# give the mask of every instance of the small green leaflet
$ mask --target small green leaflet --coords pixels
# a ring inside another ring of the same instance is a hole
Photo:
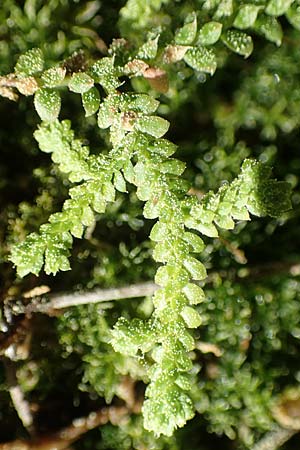
[[[42,88],[37,91],[34,98],[34,105],[36,110],[40,117],[44,121],[51,122],[57,119],[60,111],[61,104],[61,100],[59,94],[55,91],[46,88]]]
[[[44,66],[44,58],[42,52],[39,48],[33,48],[20,56],[16,64],[15,69],[16,74],[20,77],[24,77],[28,76],[33,75],[42,71]]]
[[[160,221],[159,221],[155,223],[151,231],[150,235],[150,239],[156,242],[158,242],[164,239],[168,232],[168,229],[167,224],[164,223]]]
[[[189,283],[183,288],[183,292],[189,301],[190,304],[198,304],[204,301],[205,299],[205,295],[201,287],[193,283]]]
[[[33,233],[26,237],[25,241],[16,246],[12,248],[11,254],[9,259],[15,264],[17,268],[17,272],[18,276],[23,277],[30,273],[38,275],[40,271],[44,261],[45,242],[41,238],[37,233]]]
[[[282,41],[283,35],[282,27],[276,18],[261,14],[258,18],[255,23],[255,30],[260,34],[264,36],[269,41],[274,43],[278,46],[280,46]]]
[[[207,23],[199,30],[197,41],[197,44],[201,46],[202,45],[206,46],[215,44],[219,39],[221,35],[222,29],[222,24],[218,22],[212,21]]]
[[[144,45],[140,48],[136,57],[145,60],[154,59],[157,53],[158,46],[159,34],[157,37],[149,39]]]
[[[116,189],[120,192],[127,192],[126,185],[126,183],[123,177],[121,172],[117,171],[116,171],[114,175],[114,183],[113,183]]]
[[[183,27],[178,30],[177,31],[175,35],[175,43],[178,45],[188,45],[192,44],[195,39],[197,31],[197,21],[196,14],[192,13],[187,19]]]
[[[43,72],[41,79],[43,81],[43,85],[46,87],[51,88],[55,87],[61,84],[65,77],[66,73],[66,69],[61,67],[53,67]]]
[[[117,72],[114,66],[114,59],[109,57],[104,57],[99,60],[93,64],[90,68],[90,74],[94,81],[102,85],[102,87],[108,91],[113,91],[122,84],[118,79]]]
[[[199,253],[203,251],[205,247],[203,240],[197,235],[194,233],[189,232],[185,232],[183,236],[184,241],[186,241],[191,247],[193,252]]]
[[[275,16],[279,16],[283,14],[288,10],[290,6],[294,1],[295,0],[270,0],[265,10],[268,15]]]
[[[222,36],[222,40],[227,47],[231,50],[245,57],[245,58],[249,57],[253,50],[253,45],[252,38],[246,34],[242,32],[235,30],[229,30]]]
[[[98,113],[98,124],[99,128],[105,129],[110,127],[113,123],[117,115],[117,113],[112,106],[109,101],[105,100],[101,103]]]
[[[159,101],[155,99],[149,95],[145,94],[131,94],[127,99],[126,103],[129,109],[133,109],[134,111],[143,113],[144,114],[150,114],[154,113],[157,109],[159,105]]]
[[[293,26],[298,30],[300,30],[300,7],[298,4],[294,3],[293,3],[291,7],[286,11],[286,15],[285,13],[287,19],[290,23]]]
[[[233,25],[237,28],[242,29],[246,29],[250,27],[252,27],[256,20],[258,13],[261,8],[262,7],[251,4],[246,4],[241,6],[235,19]]]
[[[87,117],[92,115],[98,111],[100,104],[100,97],[98,89],[96,87],[92,87],[92,88],[82,94],[82,101],[85,112],[85,116]]]
[[[65,271],[70,270],[70,264],[68,258],[70,255],[69,249],[72,245],[72,238],[69,232],[65,232],[58,236],[53,235],[52,241],[48,240],[47,247],[45,253],[45,271],[47,275],[52,273],[55,275],[59,271]]]
[[[182,313],[180,313],[186,324],[188,328],[195,328],[199,327],[202,321],[201,322],[201,318],[199,314],[194,308],[189,306],[185,306],[181,312]]]
[[[73,92],[78,93],[84,93],[88,91],[92,88],[94,84],[94,80],[88,75],[85,73],[78,72],[80,73],[74,73],[71,78],[68,85],[69,89]]]
[[[148,134],[157,138],[159,138],[163,136],[168,130],[170,125],[168,121],[160,117],[156,116],[146,116],[138,118],[135,124],[136,129],[142,132],[148,133]]]
[[[233,0],[223,0],[219,3],[218,1],[216,4],[216,5],[220,4],[219,5],[215,14],[214,13],[214,18],[217,19],[228,17],[232,15],[233,13]]]
[[[201,72],[210,73],[208,74],[213,75],[217,67],[217,63],[215,55],[213,51],[204,47],[193,47],[187,51],[183,58],[186,63],[192,68]]]
[[[112,332],[112,336],[111,343],[115,350],[127,355],[134,356],[140,350],[144,353],[149,352],[155,343],[155,337],[154,328],[150,322],[145,322],[139,319],[134,319],[130,322],[126,319],[121,317],[118,321],[114,328]]]
[[[196,280],[202,280],[206,278],[207,276],[206,270],[204,265],[194,257],[190,256],[186,257],[183,263],[185,267],[189,272],[190,273],[192,278]]]
[[[143,405],[144,427],[148,430],[154,432],[156,436],[162,435],[171,436],[176,428],[184,426],[187,420],[191,419],[194,415],[194,409],[192,401],[186,393],[178,386],[163,373],[159,376],[161,387],[156,383],[152,386],[147,388],[146,393],[147,398]]]

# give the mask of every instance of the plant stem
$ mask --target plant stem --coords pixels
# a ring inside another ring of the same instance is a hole
[[[118,288],[102,289],[98,289],[88,292],[80,292],[60,294],[54,294],[49,296],[50,300],[45,303],[38,303],[34,302],[26,307],[26,312],[30,313],[33,312],[38,312],[47,313],[54,310],[66,308],[71,306],[75,306],[99,303],[122,299],[140,297],[151,295],[157,290],[158,286],[152,282],[145,282]]]
[[[14,362],[5,358],[4,363],[8,388],[13,405],[24,427],[31,433],[33,430],[33,417],[30,410],[30,406],[26,399],[25,400],[24,394],[18,383],[16,372],[16,366]]]

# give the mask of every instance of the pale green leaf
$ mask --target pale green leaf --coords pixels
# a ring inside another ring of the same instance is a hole
[[[92,87],[91,89],[86,92],[85,91],[82,95],[82,101],[85,112],[85,116],[87,117],[92,115],[98,111],[100,103],[100,97],[98,89],[96,87]]]
[[[300,4],[299,6],[296,2],[291,5],[291,7],[286,11],[286,15],[285,13],[287,19],[290,23],[293,26],[298,30],[300,30]]]
[[[218,7],[214,15],[214,19],[218,19],[228,17],[232,15],[233,13],[233,0],[221,0],[219,3],[219,1],[215,4],[219,6]]]
[[[70,233],[66,232],[58,235],[54,234],[47,242],[47,247],[45,253],[45,270],[46,274],[55,274],[59,271],[66,271],[70,270],[70,266],[68,258],[70,255],[69,249],[72,245],[72,237]]]
[[[169,380],[161,376],[161,382],[164,386],[164,388],[156,389],[156,395],[153,395],[144,402],[142,411],[144,419],[144,427],[148,430],[153,432],[157,436],[162,434],[166,436],[171,436],[177,427],[183,427],[187,421],[191,419],[194,415],[194,408],[191,399],[178,387],[174,384],[170,384]],[[146,397],[149,392],[149,386],[146,391]]]
[[[170,259],[174,254],[174,250],[173,246],[168,240],[164,240],[156,244],[156,245],[153,251],[153,255],[152,255],[154,260],[160,262],[166,262],[170,260]]]
[[[15,67],[16,74],[20,77],[24,77],[28,76],[33,75],[42,71],[44,66],[44,59],[42,51],[38,48],[34,48],[29,50],[25,53],[19,57]]]
[[[268,15],[275,16],[279,16],[283,14],[287,11],[294,0],[270,0],[265,10]]]
[[[115,199],[115,190],[114,186],[111,182],[107,182],[102,185],[102,193],[105,200],[109,202],[113,202]]]
[[[65,77],[66,73],[66,69],[62,67],[53,67],[43,72],[41,79],[43,81],[43,85],[46,87],[51,88],[55,87],[61,84]]]
[[[154,219],[158,217],[159,217],[161,208],[159,202],[155,201],[155,203],[152,199],[148,201],[147,201],[143,209],[143,214],[145,218],[150,219]],[[150,199],[151,197],[151,189],[149,189],[149,191],[147,194],[147,199]]]
[[[166,291],[163,289],[158,289],[154,294],[152,298],[153,304],[156,310],[157,311],[161,312],[161,311],[166,309],[168,303],[166,295]],[[155,360],[158,361],[159,361],[160,355],[159,357],[160,352],[159,352],[154,355],[152,355]]]
[[[168,232],[168,229],[167,224],[164,223],[160,221],[156,223],[155,223],[151,231],[150,235],[150,239],[154,241],[158,242],[164,239],[165,239],[166,236]]]
[[[216,228],[213,223],[204,223],[199,220],[190,217],[185,220],[185,225],[189,228],[191,228],[197,230],[201,233],[207,236],[212,237],[218,237],[218,232]]]
[[[122,172],[116,171],[114,175],[114,185],[116,189],[120,192],[127,192],[126,185],[126,183],[121,173]]]
[[[242,29],[246,29],[250,27],[252,27],[256,20],[258,13],[261,8],[261,7],[256,5],[250,4],[246,4],[241,6],[234,21],[233,25],[237,28]]]
[[[155,99],[151,96],[146,94],[132,94],[129,98],[128,104],[128,108],[132,109],[138,112],[140,112],[146,114],[150,114],[154,113],[157,109],[159,105],[159,101]]]
[[[222,29],[222,24],[218,22],[212,21],[207,23],[199,30],[197,41],[197,44],[205,46],[215,44],[219,39],[221,35]]]
[[[98,124],[99,128],[104,128],[102,129],[108,128],[112,125],[115,117],[116,117],[116,113],[111,106],[108,101],[105,101],[100,104],[100,107],[98,113]]]
[[[180,175],[184,172],[186,165],[185,163],[176,159],[168,159],[170,160],[164,162],[160,164],[160,172],[163,173],[168,173],[176,175]]]
[[[234,228],[235,224],[230,215],[222,215],[218,214],[220,215],[216,215],[214,220],[217,225],[221,228],[229,230]]]
[[[175,35],[175,43],[179,45],[188,45],[192,44],[195,39],[197,31],[197,20],[195,12],[186,19],[186,22],[183,27],[178,30],[177,31]]]
[[[159,267],[156,273],[155,278],[155,283],[156,283],[161,286],[166,286],[169,282],[170,284],[170,280],[177,272],[176,273],[176,268],[175,266],[165,265],[167,266],[163,266]]]
[[[200,316],[198,312],[192,307],[188,306],[185,306],[181,312],[182,313],[180,313],[186,324],[188,328],[198,328],[200,325],[202,321]]]
[[[232,212],[232,217],[236,220],[249,220],[250,218],[249,214],[246,208],[246,207],[239,208],[233,207]]]
[[[119,80],[117,72],[114,66],[114,59],[109,57],[103,57],[96,62],[92,65],[89,72],[91,76],[95,81],[95,82],[100,84],[108,91],[113,91],[122,84]]]
[[[187,390],[188,392],[191,388],[191,382],[190,377],[186,374],[179,374],[175,381],[175,384],[181,388],[183,390]]]
[[[196,229],[201,233],[209,237],[218,237],[219,235],[218,231],[216,227],[213,223],[203,223],[199,222],[195,228]]]
[[[136,57],[145,60],[156,58],[155,57],[157,53],[158,47],[159,34],[157,37],[149,39],[145,44],[143,44],[141,48],[140,48]]]
[[[187,51],[184,57],[184,60],[189,66],[198,71],[204,72],[213,75],[217,67],[217,63],[215,55],[212,50],[208,49],[204,47],[193,47]]]
[[[134,167],[133,166],[130,160],[127,160],[122,170],[125,178],[129,183],[134,183],[135,177]]]
[[[82,214],[81,219],[82,224],[87,227],[94,225],[95,221],[94,213],[90,207],[91,206],[85,205],[82,210]]]
[[[206,278],[207,276],[206,269],[204,265],[194,257],[189,256],[188,255],[183,262],[184,267],[188,270],[191,275],[192,278],[196,280],[202,280]]]
[[[114,327],[112,331],[112,335],[111,344],[115,350],[129,356],[135,356],[139,349],[144,353],[150,351],[153,346],[155,342],[155,329],[153,325],[149,322],[144,322],[138,319],[134,319],[130,322],[124,318],[120,318]]]
[[[43,239],[36,233],[32,233],[27,237],[25,241],[21,243],[14,246],[11,251],[10,259],[17,268],[17,272],[20,277],[23,277],[30,273],[38,275],[42,267],[44,260],[45,243]]]
[[[96,212],[101,213],[105,212],[106,208],[106,202],[102,195],[102,194],[99,190],[98,192],[94,192],[93,199],[93,204],[92,202],[93,207]]]
[[[175,153],[177,149],[177,146],[173,143],[165,139],[157,139],[147,147],[150,152],[156,153],[162,156],[168,157]]]
[[[88,75],[87,74],[82,72],[77,72],[79,73],[73,73],[71,78],[68,84],[69,89],[73,92],[78,93],[84,93],[88,91],[92,88],[94,84],[94,80]]]
[[[240,31],[234,30],[229,30],[222,36],[222,40],[228,48],[237,53],[245,57],[245,58],[249,57],[253,50],[253,44],[251,36],[248,35]]]
[[[77,222],[71,225],[70,231],[73,236],[77,238],[82,238],[82,236],[84,231],[84,227],[81,222]]]
[[[183,237],[184,241],[188,243],[191,247],[193,252],[199,253],[203,251],[205,247],[203,240],[197,235],[194,233],[189,232],[185,232],[182,237]]]
[[[159,138],[163,136],[168,130],[170,125],[168,121],[160,117],[156,116],[150,116],[148,117],[144,117],[138,118],[135,124],[136,129],[140,131],[148,134],[155,137]]]
[[[56,120],[58,116],[60,111],[61,103],[60,95],[55,91],[46,88],[42,88],[37,91],[34,97],[34,105],[36,110],[40,117],[44,121],[51,122]]]
[[[205,296],[204,292],[201,287],[193,283],[189,283],[183,288],[183,292],[189,301],[190,304],[198,304],[204,301],[205,300]]]
[[[267,16],[263,14],[261,14],[258,18],[255,23],[255,30],[260,34],[264,36],[269,41],[274,43],[278,46],[280,46],[282,41],[283,35],[282,27],[281,26],[277,19],[274,17]]]

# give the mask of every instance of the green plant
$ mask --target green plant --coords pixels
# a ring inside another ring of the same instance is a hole
[[[63,51],[57,52],[57,43],[46,46],[34,39],[34,45],[17,59],[13,73],[0,76],[0,95],[16,101],[19,95],[32,96],[35,109],[42,122],[34,133],[40,151],[51,154],[60,187],[40,199],[40,207],[28,206],[33,224],[24,216],[22,220],[10,219],[11,232],[7,240],[10,251],[8,258],[16,267],[20,278],[31,273],[38,276],[43,267],[47,275],[70,270],[69,260],[75,240],[87,236],[87,248],[78,250],[77,256],[85,254],[95,262],[91,273],[87,266],[81,284],[90,287],[98,283],[109,285],[117,284],[119,267],[114,259],[114,248],[102,244],[103,237],[90,239],[97,221],[108,227],[109,217],[124,217],[130,227],[144,234],[131,252],[119,246],[124,262],[142,255],[137,265],[149,260],[149,246],[155,263],[140,270],[148,277],[155,273],[155,283],[159,286],[149,304],[116,307],[114,312],[80,307],[58,319],[57,332],[65,358],[79,357],[82,362],[82,389],[95,392],[110,403],[115,395],[122,397],[121,386],[124,375],[147,384],[142,411],[144,428],[155,435],[161,449],[166,441],[158,436],[171,436],[198,412],[207,416],[212,430],[234,439],[242,421],[244,427],[238,439],[247,446],[253,445],[256,435],[272,428],[274,421],[271,412],[274,394],[280,390],[282,372],[271,371],[270,382],[265,375],[265,365],[258,364],[264,357],[258,350],[265,338],[264,333],[257,341],[256,354],[248,357],[237,342],[249,340],[249,317],[258,315],[245,298],[234,313],[235,296],[247,297],[242,286],[229,279],[223,286],[217,282],[209,295],[217,299],[212,313],[203,289],[207,275],[205,266],[228,269],[229,258],[213,263],[223,241],[236,257],[234,238],[245,244],[261,225],[254,220],[253,228],[244,226],[251,216],[271,216],[274,230],[294,213],[287,213],[291,208],[291,176],[282,182],[271,178],[271,169],[261,161],[254,160],[253,156],[270,154],[270,147],[254,153],[235,137],[242,126],[261,126],[263,138],[276,139],[276,128],[291,133],[297,124],[296,117],[290,125],[295,100],[289,102],[290,86],[297,88],[297,69],[288,75],[294,79],[277,92],[278,100],[269,114],[257,106],[266,87],[261,75],[278,60],[278,69],[288,50],[278,50],[264,45],[256,72],[246,77],[238,66],[247,63],[232,58],[231,51],[248,58],[254,49],[251,34],[262,36],[279,46],[283,35],[279,17],[283,15],[298,30],[300,15],[295,1],[275,1],[234,5],[230,2],[183,2],[129,0],[120,11],[120,38],[112,40],[105,56],[99,56],[89,40],[69,41]],[[227,115],[227,104],[212,96],[208,98],[209,123],[215,123],[218,130],[218,142],[213,142],[212,132],[192,136],[189,145],[200,148],[199,165],[204,171],[201,180],[187,156],[164,136],[169,130],[168,114],[188,114],[193,94],[206,76],[226,70],[232,60],[242,81],[235,97],[233,110]],[[201,365],[196,356],[199,338],[198,329],[216,349],[225,337],[232,341],[218,368],[221,382],[213,376],[202,385]],[[64,15],[65,2],[51,2],[46,7],[27,1],[24,7],[24,22],[48,16],[61,3],[60,13]],[[74,20],[79,24],[82,17],[91,19],[100,6],[97,2],[89,2],[89,8],[79,11]],[[75,118],[76,130],[71,127],[73,104],[78,111],[79,95],[86,120]],[[232,307],[227,330],[223,299],[229,296]],[[297,325],[282,324],[283,336],[292,335]],[[123,281],[135,280],[130,261]],[[246,322],[233,332],[235,313]],[[43,183],[49,186],[44,169],[36,169]],[[278,117],[278,104],[288,106],[286,115]],[[82,36],[93,36],[92,27],[80,29]],[[45,203],[50,215],[47,223],[43,223]],[[211,159],[202,158],[211,142]],[[100,275],[98,251],[106,271]],[[262,322],[265,326],[271,311],[264,311]],[[253,109],[245,111],[254,92]],[[257,285],[250,283],[249,294],[253,296]],[[288,278],[280,280],[280,289],[290,282]],[[289,287],[293,299],[298,295],[297,289]],[[14,4],[13,14],[22,14],[21,9]],[[243,390],[253,392],[253,398],[242,394]],[[86,134],[90,142],[91,151],[83,139]],[[62,204],[61,212],[57,212],[55,201]],[[5,15],[13,1],[2,8]],[[267,94],[265,103],[268,108],[271,94]],[[74,267],[74,280],[81,271]],[[15,243],[29,231],[26,240]],[[228,399],[228,405],[222,405],[222,396]],[[215,160],[215,171],[207,163]],[[111,265],[105,263],[105,258],[112,258]],[[265,231],[257,231],[260,240]],[[242,418],[237,417],[237,411],[243,411]],[[149,235],[153,244],[145,243]],[[69,198],[64,200],[67,186]],[[280,296],[275,305],[282,305]],[[270,281],[265,282],[270,293]],[[286,310],[283,302],[282,318]],[[297,308],[293,306],[289,318]]]

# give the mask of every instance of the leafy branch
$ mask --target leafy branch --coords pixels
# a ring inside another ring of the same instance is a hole
[[[108,202],[114,202],[116,191],[127,192],[127,182],[137,187],[137,197],[145,203],[143,214],[146,219],[156,219],[149,238],[154,242],[153,259],[162,264],[157,270],[155,281],[160,287],[153,296],[154,312],[148,321],[120,318],[113,331],[111,343],[116,351],[128,356],[147,359],[148,363],[148,384],[143,410],[145,428],[155,433],[170,436],[175,428],[183,426],[194,414],[194,406],[189,394],[193,375],[193,365],[188,353],[196,347],[192,330],[201,326],[201,319],[196,306],[205,299],[204,291],[192,280],[204,280],[206,276],[205,265],[194,255],[203,252],[205,245],[199,234],[217,238],[219,229],[233,230],[236,221],[250,220],[249,214],[277,217],[290,208],[290,184],[271,179],[271,169],[255,161],[247,160],[243,163],[240,175],[230,184],[225,184],[215,193],[209,192],[200,200],[188,194],[190,186],[182,176],[186,164],[171,156],[176,152],[176,145],[163,138],[169,127],[168,121],[155,114],[160,103],[150,95],[119,91],[122,84],[119,77],[125,73],[115,64],[115,57],[107,57],[69,73],[66,64],[43,72],[44,63],[41,52],[35,49],[20,57],[15,69],[18,78],[27,80],[37,74],[38,86],[35,91],[34,105],[43,122],[34,134],[41,150],[51,154],[53,160],[75,185],[70,189],[70,199],[65,201],[62,211],[51,215],[48,223],[41,226],[39,233],[31,233],[23,243],[13,247],[10,259],[16,265],[20,277],[30,273],[38,274],[44,263],[47,274],[70,269],[68,258],[74,237],[81,238],[85,228],[94,224],[96,213],[103,213]],[[69,121],[59,122],[60,98],[57,87],[68,86],[70,91],[81,94],[86,115],[97,113],[98,127],[109,130],[112,147],[107,154],[90,155],[89,149],[76,139]],[[100,84],[106,94],[100,103],[100,94],[94,84]],[[182,41],[185,30],[181,31],[176,37]],[[239,46],[245,44],[237,40]]]

